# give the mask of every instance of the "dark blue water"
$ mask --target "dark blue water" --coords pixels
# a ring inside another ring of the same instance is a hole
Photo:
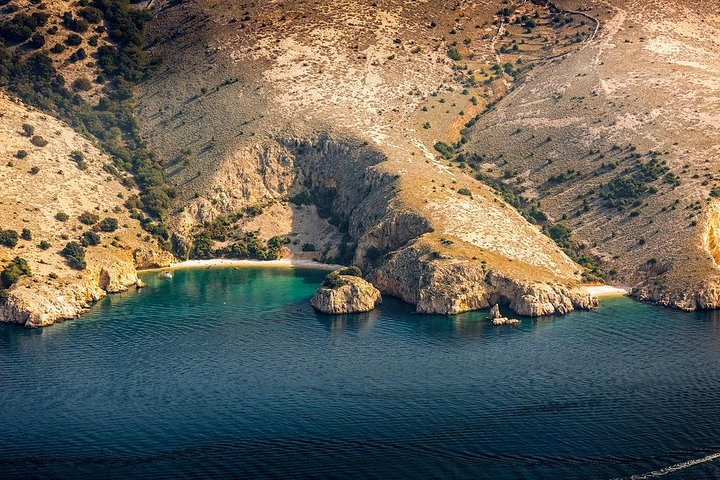
[[[466,478],[471,479],[560,478],[612,478],[646,474],[668,478],[720,478],[720,426],[720,316],[708,313],[684,314],[620,299],[606,300],[598,311],[524,321],[519,328],[490,326],[481,312],[450,318],[415,315],[410,307],[389,299],[374,313],[339,317],[317,315],[306,303],[324,273],[275,269],[180,270],[171,282],[149,275],[145,291],[107,297],[85,318],[34,331],[3,325],[0,330],[0,478],[344,478]]]

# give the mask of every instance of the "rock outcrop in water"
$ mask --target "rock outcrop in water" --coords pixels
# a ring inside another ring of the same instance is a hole
[[[337,272],[333,272],[328,276],[328,280],[320,287],[309,302],[318,311],[328,314],[341,314],[367,312],[373,310],[381,301],[380,291],[371,284],[358,276],[341,274]]]
[[[499,305],[495,304],[491,309],[488,319],[490,320],[492,324],[497,326],[504,325],[517,325],[521,323],[518,319],[512,319],[502,316],[500,312]]]

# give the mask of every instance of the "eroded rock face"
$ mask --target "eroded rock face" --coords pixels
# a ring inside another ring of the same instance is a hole
[[[415,305],[418,313],[455,314],[489,307],[500,301],[508,302],[511,309],[518,314],[526,316],[538,316],[568,313],[576,309],[591,309],[597,307],[597,299],[581,286],[511,277],[490,270],[480,262],[466,259],[448,258],[436,258],[420,244],[414,244],[398,252],[371,275],[371,280],[382,291]]]
[[[72,276],[67,276],[54,281],[49,281],[25,277],[7,291],[9,296],[0,306],[0,322],[13,323],[32,328],[46,326],[65,320],[77,318],[89,309],[93,303],[103,298],[109,293],[115,293],[125,291],[132,286],[140,288],[144,285],[137,275],[137,271],[133,256],[128,253],[115,252],[114,256],[108,256],[98,261],[91,260],[87,269]],[[173,257],[160,252],[152,253],[157,259],[164,258],[163,262],[166,266]]]
[[[675,308],[685,311],[693,311],[709,309],[717,309],[720,304],[720,285],[715,282],[703,282],[694,292],[670,289],[663,283],[659,282],[655,285],[651,281],[642,284],[633,288],[631,292],[632,296],[642,301],[651,301],[663,306]]]
[[[331,288],[324,286],[320,287],[310,301],[310,304],[317,310],[323,313],[330,314],[341,314],[367,312],[373,310],[381,301],[381,296],[380,291],[371,284],[359,277],[346,275],[339,275],[338,277],[344,284],[336,288]]]

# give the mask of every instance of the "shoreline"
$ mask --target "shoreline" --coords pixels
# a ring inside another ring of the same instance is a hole
[[[138,273],[171,270],[200,268],[227,267],[251,267],[300,268],[332,271],[344,267],[341,265],[321,263],[313,260],[299,259],[257,260],[225,259],[208,259],[206,260],[189,260],[173,263],[166,267],[138,270]]]
[[[628,296],[630,292],[628,289],[609,285],[596,285],[592,286],[588,286],[586,287],[591,295],[598,297],[621,296]]]

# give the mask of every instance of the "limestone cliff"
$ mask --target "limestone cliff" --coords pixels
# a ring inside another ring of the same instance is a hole
[[[540,272],[508,265],[504,268],[493,265],[493,261],[466,259],[460,255],[450,256],[439,252],[428,239],[421,239],[393,254],[389,260],[372,274],[370,278],[382,291],[416,305],[419,313],[455,314],[488,307],[497,303],[505,303],[519,315],[536,316],[567,313],[577,309],[590,309],[597,306],[597,300],[583,288],[564,284],[562,277],[551,281],[548,272]],[[494,255],[488,252],[483,257],[490,260]]]

